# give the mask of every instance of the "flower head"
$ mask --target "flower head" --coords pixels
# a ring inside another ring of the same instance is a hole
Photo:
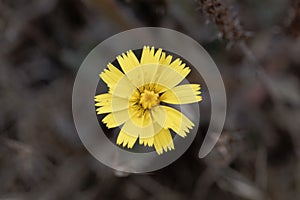
[[[156,50],[152,47],[144,47],[142,53],[140,61],[131,50],[117,57],[117,60],[122,70],[120,70],[110,63],[104,71],[100,75],[101,79],[106,83],[109,89],[108,93],[101,94],[95,96],[96,108],[97,114],[107,114],[102,121],[109,128],[113,128],[122,126],[119,134],[116,143],[125,147],[132,148],[138,139],[140,144],[151,147],[153,146],[158,154],[174,149],[174,145],[170,130],[182,137],[184,137],[194,125],[184,114],[168,105],[175,104],[186,104],[198,102],[202,100],[199,84],[185,84],[179,85],[191,70],[182,60],[178,58],[172,61],[172,56],[167,54],[160,49]]]

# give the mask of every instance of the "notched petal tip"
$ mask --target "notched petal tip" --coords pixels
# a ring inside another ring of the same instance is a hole
[[[133,137],[133,136],[127,134],[121,130],[119,134],[117,139],[116,144],[123,147],[128,147],[126,148],[132,149],[135,143],[136,143],[137,137]]]

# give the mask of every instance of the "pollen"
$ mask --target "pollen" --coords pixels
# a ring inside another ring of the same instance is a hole
[[[141,104],[144,109],[150,109],[154,106],[158,105],[159,103],[159,95],[153,91],[150,91],[145,89],[141,95],[140,102],[139,100],[140,106]]]

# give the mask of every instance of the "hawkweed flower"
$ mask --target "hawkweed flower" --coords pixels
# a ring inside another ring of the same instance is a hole
[[[129,50],[116,58],[122,70],[109,63],[107,67],[100,75],[101,79],[108,85],[108,93],[100,94],[95,96],[96,108],[97,114],[107,114],[102,121],[109,128],[121,127],[117,139],[116,144],[132,149],[138,139],[140,144],[151,147],[153,146],[158,154],[174,149],[174,145],[170,129],[181,137],[185,137],[195,124],[182,113],[170,105],[186,104],[198,102],[202,100],[199,84],[185,84],[179,85],[187,76],[191,70],[180,58],[173,60],[171,55],[167,55],[162,49],[155,50],[155,47],[144,47],[139,61],[133,51]]]

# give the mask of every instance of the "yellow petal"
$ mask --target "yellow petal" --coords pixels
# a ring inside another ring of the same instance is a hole
[[[200,85],[198,84],[184,84],[186,85],[181,85],[168,90],[161,95],[160,100],[163,102],[173,104],[183,104],[194,103],[202,100],[200,89]]]
[[[108,66],[108,69],[106,69],[99,75],[101,78],[107,85],[110,89],[110,91],[113,91],[118,82],[121,78],[125,76],[123,73],[110,63],[106,66]]]
[[[130,102],[126,99],[118,97],[112,96],[112,94],[106,93],[105,94],[101,94],[96,96],[95,99],[96,103],[95,106],[100,107],[96,109],[97,113],[97,114],[101,114],[105,113],[114,112],[126,109],[128,109],[130,105]]]
[[[159,63],[160,57],[161,59],[162,50],[160,47],[155,53],[154,57],[154,61],[155,63]],[[154,48],[153,46],[152,48]]]
[[[117,127],[121,125],[125,122],[129,120],[130,116],[128,110],[122,110],[120,111],[114,112],[107,115],[102,119],[102,121],[108,128],[112,128]]]
[[[172,137],[169,130],[167,129],[161,129],[154,137],[154,147],[156,151],[158,154],[162,154],[164,150],[166,153],[169,149],[170,150],[174,149],[174,145]]]
[[[174,87],[180,83],[186,76],[184,74],[184,76],[180,73],[172,68],[168,66],[162,65],[160,65],[157,71],[156,76],[155,83],[157,83],[165,87],[165,88],[166,89],[159,92],[163,92]]]
[[[178,58],[171,63],[172,59],[172,56],[170,55],[166,56],[165,52],[164,51],[161,55],[161,57],[159,63],[163,65],[167,66],[173,69],[183,76],[184,77],[186,77],[190,72],[191,71],[189,67],[186,67],[186,64],[181,62],[183,61],[179,58]]]
[[[124,98],[129,100],[131,96],[137,89],[131,82],[127,77],[128,76],[123,76],[118,82],[115,87],[112,93],[112,95],[117,97]]]
[[[140,118],[140,123],[138,124],[135,122],[139,119],[135,119],[131,117],[130,120],[129,120],[125,122],[123,128],[122,126],[122,131],[129,135],[133,136],[133,137],[148,138],[152,137],[157,133],[157,129],[155,127],[154,122],[153,124],[151,117],[150,120],[151,122],[148,124],[147,125],[143,124],[142,118],[141,120]]]
[[[166,53],[164,52],[162,52],[161,57],[159,61],[160,64],[165,65],[170,65],[170,64],[172,60],[172,56],[170,55],[166,56]]]
[[[128,135],[130,135],[134,137],[139,137],[140,139],[140,143],[145,145],[152,146],[154,141],[153,139],[154,135],[158,133],[162,128],[158,123],[153,121],[151,116],[148,110],[145,111],[141,111],[145,113],[142,115],[139,114],[140,110],[135,112],[129,111],[130,115],[130,119],[124,123],[123,128],[122,126],[122,131]]]
[[[116,144],[121,145],[124,147],[126,147],[126,146],[131,149],[134,145],[137,139],[137,137],[134,137],[129,135],[125,133],[121,130],[119,134],[117,139]]]
[[[130,107],[129,112],[129,113],[131,120],[136,126],[141,127],[145,127],[151,124],[152,124],[152,119],[148,110],[144,110],[140,105],[134,105]]]
[[[190,72],[191,71],[189,67],[188,66],[187,68],[185,63],[182,63],[182,60],[178,58],[177,59],[173,61],[170,65],[166,65],[168,66],[179,73],[180,74],[185,78]]]
[[[148,138],[139,138],[139,144],[144,144],[142,145],[147,146],[152,147],[154,143],[154,137],[150,137]]]
[[[145,46],[143,49],[141,58],[141,62],[142,66],[144,64],[158,64],[162,53],[162,49],[158,49],[155,53],[155,49],[154,47],[150,48],[149,46]]]
[[[126,54],[123,53],[123,54],[117,57],[118,63],[119,63],[121,67],[124,72],[125,73],[129,72],[131,70],[136,67],[140,65],[140,64],[134,53],[133,54],[132,50],[130,50],[126,52],[128,53]]]
[[[157,106],[151,110],[151,115],[153,116],[153,120],[159,124],[162,127],[166,129],[171,129],[181,137],[185,137],[186,135],[189,131],[194,125],[192,121],[191,121],[182,113],[173,108],[166,106]]]
[[[96,95],[95,98],[95,102],[103,102],[104,103],[108,101],[109,103],[111,98],[112,98],[112,94],[108,93],[103,93],[105,94]]]
[[[131,83],[137,88],[138,88],[142,87],[146,85],[155,86],[156,88],[155,90],[159,93],[163,92],[174,87],[180,83],[185,77],[177,71],[167,66],[158,64],[146,64],[132,70],[126,74]]]

